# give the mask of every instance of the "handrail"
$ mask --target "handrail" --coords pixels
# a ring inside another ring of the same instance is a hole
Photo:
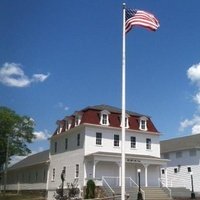
[[[113,195],[114,194],[116,193],[114,191],[105,179],[104,175],[103,177],[102,175],[102,181],[105,182],[105,183],[111,191]]]
[[[139,189],[139,185],[134,181],[133,180],[131,177],[128,177],[132,183],[133,182]],[[144,190],[140,188],[141,191],[143,195],[143,199],[145,200],[145,191]]]
[[[164,184],[165,186],[165,187],[167,190],[169,194],[169,197],[172,198],[172,194],[171,190],[167,185],[163,183],[161,178],[158,178],[158,180],[161,184],[161,186],[162,188]]]

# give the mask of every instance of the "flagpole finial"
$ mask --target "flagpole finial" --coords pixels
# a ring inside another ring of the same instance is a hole
[[[123,3],[123,9],[125,9],[126,5],[126,3]]]

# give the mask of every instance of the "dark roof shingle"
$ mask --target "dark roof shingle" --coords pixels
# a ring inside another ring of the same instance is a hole
[[[45,151],[34,154],[29,156],[15,164],[9,168],[9,170],[13,170],[21,168],[35,165],[46,162],[49,160],[49,150],[45,150]]]
[[[175,138],[167,140],[160,141],[160,149],[161,153],[165,153],[177,151],[185,150],[189,149],[200,148],[200,134],[194,134],[196,135],[192,135],[183,137]]]

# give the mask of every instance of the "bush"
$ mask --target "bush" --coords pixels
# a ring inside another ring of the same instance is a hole
[[[91,199],[95,198],[95,188],[96,188],[95,184],[93,180],[88,180],[86,189],[86,193],[85,198],[87,199]]]

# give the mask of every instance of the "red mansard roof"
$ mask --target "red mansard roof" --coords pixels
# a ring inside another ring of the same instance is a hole
[[[101,111],[106,110],[110,112],[109,117],[109,127],[115,127],[120,128],[121,122],[121,109],[114,107],[106,105],[98,105],[96,106],[91,106],[87,107],[82,110],[78,112],[74,112],[76,113],[71,116],[68,116],[63,119],[64,120],[59,120],[58,123],[60,122],[61,130],[61,132],[64,132],[65,130],[66,123],[66,119],[71,119],[71,125],[70,129],[74,128],[75,126],[75,114],[77,114],[81,113],[82,116],[80,124],[85,124],[85,123],[97,125],[100,125],[100,119]],[[148,120],[147,121],[147,128],[149,132],[154,132],[156,135],[158,132],[156,128],[152,122],[149,116],[144,115],[137,113],[129,111],[125,111],[127,112],[125,113],[129,115],[129,128],[127,129],[138,130],[139,130],[139,123],[140,117],[141,117],[145,116]],[[53,135],[56,135],[58,129],[57,129]]]

